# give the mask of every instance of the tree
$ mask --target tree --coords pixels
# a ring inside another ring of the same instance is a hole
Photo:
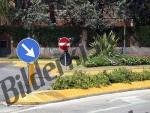
[[[29,30],[30,32],[29,36],[30,35],[32,34],[33,35],[32,33],[35,26],[40,24],[41,25],[45,23],[48,24],[49,20],[48,9],[48,5],[45,4],[40,1],[42,0],[32,0],[30,4],[29,2],[29,5],[25,8],[24,9],[22,8],[17,9],[17,11],[15,13],[14,20],[21,21],[23,23],[24,27],[25,28]]]
[[[150,24],[150,1],[148,0],[122,0],[122,2],[120,2],[120,9],[119,11],[120,15],[125,16],[129,18],[134,18],[136,23],[139,24],[143,24],[141,25],[146,24]]]
[[[12,10],[15,6],[15,4],[13,0],[0,0],[0,25],[3,25],[11,23],[10,22],[9,13],[10,15],[11,8]]]
[[[87,29],[92,28],[93,30],[98,28],[102,26],[103,25],[102,22],[101,14],[99,10],[96,10],[96,2],[87,0],[66,0],[64,8],[67,11],[60,16],[66,19],[68,18],[71,19],[71,23],[76,26],[80,26],[82,29],[82,38],[81,43],[86,49],[87,43]]]

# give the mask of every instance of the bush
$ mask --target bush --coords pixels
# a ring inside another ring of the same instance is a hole
[[[81,71],[76,71],[73,75],[69,76],[59,77],[56,79],[55,83],[52,84],[52,88],[55,90],[70,89],[74,88],[78,88],[85,89],[93,87],[98,87],[110,85],[112,83],[128,83],[136,81],[150,80],[150,72],[148,71],[143,71],[143,73],[136,73],[129,70],[125,68],[119,68],[121,69],[117,69],[110,73],[109,74],[105,73],[99,73],[95,75],[89,75]]]
[[[143,81],[143,77],[142,73],[133,73],[132,71],[132,74],[128,76],[128,80],[131,82],[138,81]]]
[[[130,65],[128,66],[135,65],[150,65],[150,57],[137,57],[133,56],[119,55],[118,56],[116,55],[110,57],[103,55],[99,55],[97,56],[93,56],[88,58],[88,59],[85,63],[84,65],[87,67],[92,67],[105,66],[120,65]]]
[[[149,71],[145,71],[142,73],[143,79],[144,80],[150,80],[150,72]]]
[[[86,61],[84,65],[87,67],[93,67],[104,66],[108,66],[113,65],[111,63],[107,58],[107,57],[103,55],[98,55],[100,56],[93,57],[89,57],[87,61]]]
[[[107,75],[99,73],[99,74],[92,76],[91,77],[91,82],[93,87],[97,87],[106,86],[110,84],[109,77],[108,79]]]
[[[100,74],[95,75],[91,76],[81,71],[79,71],[75,72],[72,76],[58,77],[55,82],[56,83],[52,84],[52,88],[56,90],[57,88],[57,90],[66,89],[79,88],[86,89],[92,87],[96,87],[105,86],[110,84],[109,79],[107,76]]]
[[[148,57],[141,57],[127,56],[120,56],[122,57],[118,58],[118,62],[119,60],[120,64],[125,65],[145,65],[150,64],[150,58]]]
[[[128,80],[129,76],[132,76],[132,72],[131,71],[124,68],[122,68],[114,70],[110,75],[109,73],[109,79],[111,83],[118,83],[125,82],[129,82],[129,78]]]
[[[116,46],[117,48],[117,42],[118,40],[115,34],[116,33],[114,33],[111,31],[108,36],[106,33],[102,35],[103,36],[98,35],[95,37],[94,38],[94,42],[89,45],[95,50],[95,54],[94,55],[104,54],[105,55],[109,55],[114,53],[115,51]]]

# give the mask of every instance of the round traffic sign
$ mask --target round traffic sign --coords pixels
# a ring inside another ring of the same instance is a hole
[[[62,37],[61,39],[60,37],[58,44],[60,49],[64,51],[67,51],[69,49],[71,44],[70,45],[71,39],[66,37]]]
[[[72,64],[72,59],[69,53],[67,52],[63,52],[65,53],[61,55],[60,59],[60,63],[65,66],[68,66]]]
[[[29,63],[33,62],[37,60],[40,54],[40,47],[38,43],[38,42],[33,39],[29,38],[27,38],[22,40],[21,40],[18,45],[16,50],[17,54],[17,55],[19,58],[20,59],[25,62],[28,63]]]

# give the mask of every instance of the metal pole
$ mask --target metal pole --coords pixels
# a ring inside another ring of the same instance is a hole
[[[67,71],[67,61],[66,60],[67,60],[66,56],[67,58],[67,51],[65,51],[65,65]]]
[[[123,48],[123,54],[127,53],[126,52],[126,29],[125,20],[124,22],[124,35]]]
[[[27,69],[28,77],[28,82],[27,80],[28,84],[27,88],[28,86],[27,90],[27,94],[31,92],[29,90],[30,84],[29,79],[30,81],[29,70],[29,65],[31,64],[27,63]]]

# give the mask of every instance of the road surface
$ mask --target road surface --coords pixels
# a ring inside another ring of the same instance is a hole
[[[101,95],[78,99],[67,101],[55,103],[51,103],[43,105],[31,106],[8,106],[4,105],[4,101],[5,101],[3,94],[2,89],[0,89],[0,113],[150,113],[150,89],[146,90],[140,90],[127,92],[110,94]],[[20,68],[13,67],[12,65],[5,64],[1,64],[0,67],[0,80],[2,80],[9,76],[11,76],[15,77],[16,74],[20,74]],[[47,86],[40,88],[42,89],[46,89],[48,88],[50,83],[47,83]],[[10,87],[10,84],[7,84],[8,87]]]
[[[19,81],[21,81],[22,81],[25,92],[26,92],[26,88],[24,83],[23,80],[20,68],[19,67],[15,67],[11,64],[0,64],[0,81],[1,81],[7,78],[8,77],[14,77],[14,79],[16,75],[20,75],[20,77]],[[50,89],[50,84],[51,84],[55,81],[51,81],[49,82],[45,80],[45,83],[46,85],[42,87],[41,86],[39,90]],[[4,96],[3,91],[0,83],[0,102],[2,101],[6,101],[5,100]],[[11,85],[10,81],[7,81],[5,82],[8,89],[12,86]],[[37,75],[35,76],[38,87],[40,85],[40,81]],[[16,88],[18,89],[19,92],[18,86],[17,84],[18,80],[16,80],[15,87]],[[10,96],[14,96],[13,95],[10,91],[9,94]],[[27,74],[27,66],[25,69],[25,70]],[[41,71],[42,73],[42,68]],[[33,92],[33,87],[32,90]]]
[[[5,107],[3,106],[1,110],[0,108],[0,113],[150,113],[150,90],[136,90],[138,91],[133,91],[120,93],[108,94],[103,95],[95,96],[84,98],[67,101],[55,103],[51,103],[43,105],[31,106],[13,107],[14,106],[9,107]]]

